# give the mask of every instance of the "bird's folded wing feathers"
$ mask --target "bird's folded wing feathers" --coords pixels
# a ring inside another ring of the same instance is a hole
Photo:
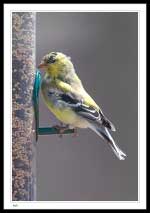
[[[68,108],[69,107],[79,115],[84,118],[87,119],[92,122],[96,122],[99,126],[100,125],[104,126],[113,131],[115,131],[115,127],[114,126],[104,115],[100,109],[98,110],[93,107],[86,104],[85,105],[83,100],[78,98],[75,94],[69,92],[67,93],[62,92],[61,90],[59,93],[57,89],[57,96],[56,94],[57,100],[57,101],[63,103],[61,104],[65,104]],[[51,94],[52,96],[52,93]]]

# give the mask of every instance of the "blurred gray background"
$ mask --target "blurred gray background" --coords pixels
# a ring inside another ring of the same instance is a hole
[[[61,140],[57,135],[49,136],[40,136],[37,147],[37,199],[40,201],[134,201],[138,199],[138,17],[137,13],[118,12],[78,13],[54,13],[42,13],[37,13],[36,28],[36,50],[37,64],[39,64],[42,57],[49,52],[54,51],[62,52],[70,56],[75,66],[75,68],[83,83],[85,88],[101,107],[104,113],[116,126],[117,131],[112,133],[112,135],[119,146],[128,156],[125,161],[119,161],[105,142],[90,130],[79,130],[79,136],[75,138],[70,135],[65,135]],[[40,96],[40,126],[50,126],[58,123],[54,116],[47,110]]]

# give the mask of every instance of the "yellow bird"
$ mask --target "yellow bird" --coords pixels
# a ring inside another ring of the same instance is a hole
[[[59,120],[69,128],[89,128],[94,131],[108,143],[116,155],[120,160],[125,160],[126,154],[117,146],[108,130],[116,131],[114,126],[103,113],[101,109],[85,90],[80,79],[79,78],[76,73],[72,61],[71,63],[71,58],[60,52],[50,52],[42,58],[42,60],[38,67],[46,72],[42,80],[41,87],[42,95],[45,103],[48,108],[57,118]]]

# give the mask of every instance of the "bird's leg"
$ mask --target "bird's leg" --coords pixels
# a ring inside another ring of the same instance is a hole
[[[79,136],[78,131],[77,127],[76,129],[75,127],[74,130],[73,137],[75,137]]]

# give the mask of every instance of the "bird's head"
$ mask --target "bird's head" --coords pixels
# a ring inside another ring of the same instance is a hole
[[[69,71],[73,69],[73,65],[69,57],[62,53],[58,52],[51,52],[47,54],[42,58],[42,60],[40,64],[39,64],[38,68],[43,70],[47,72],[51,77],[56,77],[67,74]]]

